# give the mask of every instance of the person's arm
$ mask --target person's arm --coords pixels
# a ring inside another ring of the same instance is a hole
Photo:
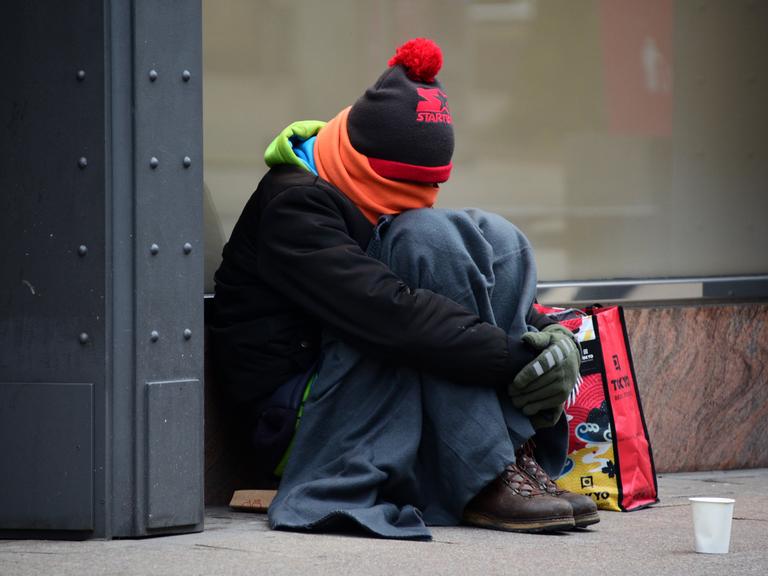
[[[548,326],[556,324],[558,323],[546,314],[539,312],[532,304],[526,317],[526,323],[531,326],[535,327],[537,330],[541,331]]]
[[[264,208],[260,229],[259,273],[263,279],[321,322],[340,338],[373,355],[449,376],[455,380],[482,385],[508,383],[536,354],[521,341],[514,341],[500,328],[484,322],[459,304],[429,290],[409,288],[383,263],[366,255],[349,234],[333,198],[310,187],[294,187],[283,191]]]

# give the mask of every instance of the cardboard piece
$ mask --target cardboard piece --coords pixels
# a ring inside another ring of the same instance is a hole
[[[229,505],[234,510],[262,513],[266,513],[269,506],[277,494],[277,490],[235,490]]]

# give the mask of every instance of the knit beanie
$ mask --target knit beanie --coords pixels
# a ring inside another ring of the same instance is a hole
[[[429,39],[418,38],[410,40],[398,48],[395,55],[389,62],[389,67],[369,89],[351,106],[347,128],[350,141],[355,150],[368,157],[371,168],[382,177],[422,183],[444,183],[449,177],[452,166],[451,159],[454,147],[452,120],[445,92],[436,77],[442,65],[442,53],[438,45]]]

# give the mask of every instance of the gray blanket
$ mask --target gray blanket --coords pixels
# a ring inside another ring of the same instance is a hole
[[[501,392],[480,382],[476,387],[456,384],[442,377],[361,355],[354,347],[327,334],[324,338],[321,363],[305,407],[291,455],[276,498],[269,510],[270,525],[275,529],[331,531],[358,529],[385,538],[431,539],[427,525],[458,525],[465,504],[515,459],[515,450],[536,433],[528,421]],[[532,249],[520,231],[501,217],[475,210],[461,211],[425,209],[407,212],[396,218],[382,218],[369,248],[369,254],[387,263],[409,286],[425,288],[444,294],[515,336],[526,332],[525,316],[535,296],[536,278]],[[536,458],[555,477],[564,463],[567,446],[567,425],[563,417],[556,427],[535,434]]]

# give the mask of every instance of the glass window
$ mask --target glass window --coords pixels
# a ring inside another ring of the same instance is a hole
[[[527,233],[537,251],[540,280],[671,277],[768,273],[768,66],[768,3],[749,0],[598,0],[422,1],[204,0],[204,74],[205,178],[212,202],[206,221],[223,242],[264,172],[263,151],[277,132],[296,119],[328,119],[353,101],[382,73],[396,46],[410,37],[431,36],[442,46],[446,62],[440,76],[448,94],[456,132],[453,178],[441,188],[438,207],[475,206],[500,213]],[[208,288],[220,249],[219,245],[210,249]]]

